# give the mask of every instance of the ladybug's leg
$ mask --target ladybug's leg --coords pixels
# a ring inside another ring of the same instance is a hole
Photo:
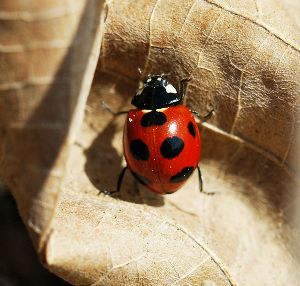
[[[128,168],[128,166],[127,166],[125,167],[124,167],[119,175],[118,181],[117,184],[117,190],[114,192],[119,192],[121,189],[122,182],[126,171]]]
[[[197,167],[198,172],[199,186],[200,192],[207,195],[213,195],[216,193],[212,192],[207,192],[203,191],[203,183],[201,171],[199,165]]]
[[[181,99],[181,101],[183,100],[185,93],[185,83],[191,80],[190,78],[185,78],[187,79],[182,79],[180,82],[179,95]]]
[[[201,171],[199,165],[197,167],[198,172],[199,186],[200,192],[203,192],[203,183]]]
[[[114,191],[103,191],[102,193],[106,194],[104,195],[109,195],[109,196],[115,193],[116,193],[120,192],[122,183],[125,173],[128,168],[127,166],[123,168],[119,175],[117,183],[117,189]]]
[[[124,114],[126,114],[130,111],[120,111],[118,112],[112,111],[110,107],[103,101],[102,102],[102,107],[106,110],[112,114],[116,116]]]
[[[200,115],[197,111],[191,110],[191,113],[195,115],[202,123],[205,122],[211,118],[214,112],[214,109],[212,109],[212,110],[208,112],[208,113],[203,116]]]

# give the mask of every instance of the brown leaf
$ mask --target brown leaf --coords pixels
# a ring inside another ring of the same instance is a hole
[[[69,4],[50,1],[46,1],[40,4],[36,1],[30,1],[25,4],[20,1],[3,1],[0,5],[1,32],[0,36],[1,74],[0,78],[1,138],[0,144],[1,150],[1,173],[9,185],[18,203],[19,210],[25,223],[28,227],[37,248],[41,249],[48,234],[58,195],[61,188],[61,180],[64,176],[66,161],[68,157],[68,150],[80,125],[86,100],[91,83],[99,53],[100,39],[100,27],[103,3],[99,1],[77,1]]]
[[[101,1],[71,1],[64,4],[54,1],[32,2],[25,4],[15,0],[0,3],[0,18],[3,23],[0,34],[0,76],[0,173],[9,185],[16,199],[23,219],[46,266],[56,274],[77,285],[235,285],[235,280],[238,285],[297,285],[299,278],[297,254],[298,236],[297,219],[293,219],[299,197],[299,138],[300,50],[299,26],[292,0],[281,3],[274,1],[224,1],[220,0],[186,1],[111,1],[107,3],[105,27],[103,23],[104,9]],[[113,197],[106,197],[98,191],[114,190],[118,174],[124,163],[122,157],[122,139],[123,117],[113,117],[103,110],[100,103],[103,99],[116,110],[129,108],[130,97],[134,94],[139,79],[138,68],[142,68],[143,74],[167,72],[174,85],[182,78],[192,78],[187,87],[186,104],[203,114],[214,107],[215,115],[210,121],[200,125],[203,143],[202,168],[206,192],[217,192],[213,197],[199,194],[196,174],[174,195],[162,197],[151,193],[134,182],[132,177],[127,173],[121,193]],[[87,103],[86,98],[98,58],[101,32],[105,28],[100,59]],[[85,116],[81,129],[79,129],[84,108]]]

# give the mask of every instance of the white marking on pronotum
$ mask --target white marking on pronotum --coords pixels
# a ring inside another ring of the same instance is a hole
[[[157,109],[158,112],[162,112],[168,109],[168,107],[163,108]]]
[[[138,89],[136,93],[136,95],[140,95],[142,93],[143,89],[143,88],[139,89]]]
[[[144,87],[144,83],[141,81],[139,81],[139,85],[138,89],[142,89]]]
[[[168,94],[169,93],[177,93],[177,92],[173,85],[169,84],[165,87],[165,88]]]
[[[156,109],[156,111],[161,112],[162,112],[168,109],[168,107],[164,108]],[[154,110],[142,109],[143,114],[144,113],[147,113],[152,111]]]

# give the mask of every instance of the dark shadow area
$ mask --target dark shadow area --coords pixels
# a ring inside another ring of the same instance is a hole
[[[18,214],[15,202],[11,195],[8,192],[0,193],[0,276],[0,286],[42,286],[65,286],[70,285],[49,272],[39,263],[37,255],[34,250],[32,243],[21,219]]]
[[[92,184],[100,191],[112,191],[116,190],[118,177],[123,168],[122,163],[122,156],[120,156],[112,145],[112,141],[117,128],[115,123],[112,120],[101,133],[95,139],[90,147],[85,151],[87,162],[86,160],[85,170]],[[126,201],[139,204],[145,204],[158,207],[164,204],[163,198],[149,190],[144,189],[141,191],[138,189],[142,189],[135,180],[130,171],[127,170],[122,183],[121,191],[112,195],[115,198]],[[124,114],[124,121],[126,117]]]

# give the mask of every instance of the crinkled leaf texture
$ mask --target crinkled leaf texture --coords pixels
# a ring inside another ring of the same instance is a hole
[[[4,0],[0,5],[0,174],[9,186],[17,202],[20,213],[27,227],[42,261],[48,269],[75,285],[297,285],[300,280],[298,255],[299,220],[296,212],[299,199],[299,114],[300,72],[299,5],[297,0],[278,2],[274,0],[185,0],[99,1],[95,0],[38,1]],[[177,194],[163,197],[153,194],[134,182],[130,174],[126,175],[122,192],[114,197],[107,197],[98,192],[114,189],[119,172],[124,164],[122,153],[122,130],[125,117],[114,117],[102,109],[100,102],[104,99],[116,110],[129,108],[130,98],[134,93],[140,78],[138,67],[144,75],[165,72],[175,85],[181,78],[192,78],[187,87],[185,103],[203,115],[213,107],[216,113],[208,123],[198,124],[203,138],[202,167],[205,191],[217,193],[210,197],[199,193],[196,173]]]

